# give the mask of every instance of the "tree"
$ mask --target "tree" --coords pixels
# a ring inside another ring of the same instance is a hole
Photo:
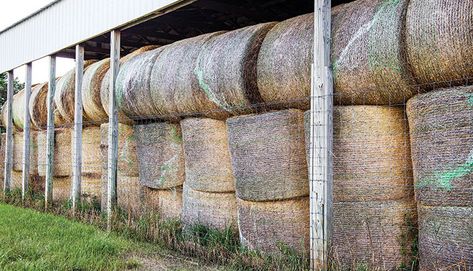
[[[0,76],[0,105],[2,105],[5,103],[7,96],[7,73],[1,73]],[[20,83],[16,77],[14,80],[14,93],[16,93],[20,91],[20,90],[24,88],[24,83]]]

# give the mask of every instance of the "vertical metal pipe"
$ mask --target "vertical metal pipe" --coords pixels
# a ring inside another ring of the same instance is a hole
[[[14,88],[14,75],[13,70],[7,72],[7,98],[6,102],[7,110],[7,121],[6,126],[5,157],[4,180],[4,193],[8,193],[11,188],[11,175],[13,166],[12,161],[13,163],[13,132],[12,109],[12,104]]]
[[[54,117],[54,98],[56,87],[56,55],[49,56],[50,61],[49,70],[49,79],[47,101],[47,121],[46,152],[47,160],[46,169],[45,192],[45,210],[52,204],[52,194],[54,162],[54,138],[55,134]]]
[[[72,196],[71,194],[72,202],[72,209],[74,215],[80,198],[81,188],[82,150],[82,114],[83,110],[82,99],[82,93],[81,95],[82,87],[83,76],[84,66],[84,47],[81,45],[76,45],[75,80],[75,92],[74,99],[75,103],[74,120],[73,153],[73,169]]]
[[[23,134],[24,138],[23,151],[23,156],[22,179],[22,200],[24,200],[27,192],[28,192],[29,181],[30,175],[30,145],[31,147],[30,140],[31,139],[30,132],[30,123],[29,102],[31,94],[32,82],[32,63],[28,63],[26,66],[26,78],[24,94],[25,111],[24,112],[24,121]]]

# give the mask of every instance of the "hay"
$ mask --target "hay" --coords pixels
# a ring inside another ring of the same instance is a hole
[[[336,106],[333,113],[334,128],[333,139],[333,165],[334,177],[333,196],[335,202],[346,202],[388,200],[393,200],[413,197],[413,181],[410,155],[409,134],[404,112],[401,108],[376,106]],[[309,129],[310,111],[306,111],[305,116],[307,157],[310,157],[308,152],[310,131]]]
[[[13,134],[13,171],[23,171],[23,155],[24,135],[21,131]],[[38,157],[37,134],[39,132],[32,131],[30,133],[30,175],[38,175]],[[1,162],[4,163],[3,159]]]
[[[42,130],[47,128],[47,103],[48,83],[42,83],[44,84],[39,84],[32,89],[29,105],[29,110],[32,123],[37,130]],[[64,121],[61,116],[59,112],[55,109],[54,112],[54,123],[56,128],[64,125]],[[54,103],[54,108],[56,107]]]
[[[109,103],[109,97],[110,75],[110,70],[108,70],[104,76],[101,83],[100,92],[100,100],[103,108],[105,112],[109,115],[109,109],[108,111]],[[120,59],[120,68],[129,61],[143,53],[157,48],[158,46],[151,45],[153,46],[146,46],[136,50]],[[133,120],[129,118],[117,107],[118,113],[118,122],[126,124],[133,124]],[[119,86],[120,82],[117,78],[117,84],[115,92],[117,92],[118,84]]]
[[[180,186],[184,183],[185,176],[184,157],[182,143],[182,138],[179,124],[173,124],[163,123],[140,124],[134,126],[137,148],[137,153],[139,165],[139,174],[142,185],[152,188],[161,189],[165,189]]]
[[[306,197],[295,199],[278,201],[258,202],[253,202],[237,199],[238,211],[238,221],[241,243],[245,246],[252,250],[257,250],[267,252],[279,252],[280,245],[285,245],[299,252],[309,252],[309,199]]]
[[[25,100],[25,93],[24,89],[23,89],[13,96],[12,109],[12,118],[14,126],[16,131],[23,131],[24,126],[25,122],[25,109],[26,111],[25,103],[24,98]],[[35,129],[35,125],[30,122],[31,126],[30,125],[31,129]]]
[[[292,109],[290,110],[278,111],[264,114],[235,117],[227,120],[230,151],[232,160],[233,171],[236,179],[236,190],[238,198],[249,201],[264,201],[295,198],[309,195],[308,174],[304,149],[304,134],[303,111]]]
[[[473,138],[472,134],[473,128],[473,86],[438,90],[416,96],[408,101],[407,110],[411,136],[412,156],[416,194],[417,199],[421,204],[433,206],[473,206]]]
[[[122,176],[137,177],[139,176],[139,168],[137,154],[137,150],[136,139],[134,133],[133,127],[125,124],[119,124],[118,127],[118,167],[117,165],[118,174]],[[100,128],[101,132],[101,140],[102,162],[107,166],[108,154],[108,132],[109,124],[102,124]]]
[[[473,223],[473,207],[431,207],[420,205],[418,206],[419,214],[419,248],[420,270],[424,271],[433,270],[473,270]]]
[[[54,177],[53,180],[53,189],[52,187],[53,201],[56,202],[64,202],[69,200],[71,195],[71,190],[72,184],[71,177]]]
[[[176,42],[166,46],[157,58],[152,69],[150,83],[151,96],[154,104],[159,114],[162,118],[171,119],[179,117],[192,116],[198,115],[204,112],[218,110],[218,106],[211,102],[200,88],[198,80],[193,74],[197,59],[203,45],[208,39],[223,33],[224,32],[215,32]],[[169,64],[174,62],[174,66]]]
[[[396,270],[400,265],[410,266],[411,248],[413,244],[414,234],[409,227],[415,227],[416,215],[416,210],[413,201],[378,201],[356,202],[347,202],[335,203],[333,207],[332,258],[340,267],[340,270],[346,270],[351,267],[355,271],[357,266],[367,266],[367,270]]]
[[[108,58],[90,65],[89,67],[84,73],[82,87],[82,93],[83,107],[85,114],[90,121],[99,124],[103,123],[108,122],[108,116],[103,107],[102,108],[101,95],[101,89],[102,81],[110,66],[110,59]]]
[[[228,228],[237,229],[237,211],[235,193],[211,193],[195,191],[184,185],[183,192],[183,204],[182,221],[185,228],[189,228],[196,225],[200,225],[221,230]]]
[[[100,203],[101,202],[102,192],[102,176],[101,172],[99,173],[85,174],[83,173],[81,177],[81,195],[82,199],[84,199],[90,202],[96,202]]]
[[[181,121],[185,159],[185,170],[186,184],[194,190],[206,192],[231,192],[235,191],[235,182],[232,171],[228,143],[226,125],[224,121],[208,119],[189,118]]]
[[[421,88],[427,89],[457,85],[462,85],[466,83],[471,83],[473,79],[473,66],[471,61],[473,58],[473,12],[473,1],[443,0],[433,0],[429,1],[417,0],[410,0],[406,17],[406,49],[410,66],[415,77]]]
[[[117,206],[129,214],[136,215],[141,214],[143,197],[143,188],[139,181],[139,177],[134,177],[124,176],[119,174],[117,177]],[[105,212],[107,207],[108,178],[106,169],[106,167],[102,173],[101,207],[103,212]]]
[[[74,114],[75,76],[75,68],[64,75],[57,81],[55,94],[54,97],[54,101],[57,109],[66,124],[70,124],[74,123]],[[89,60],[84,62],[84,71],[87,71],[88,67],[96,61],[93,60]],[[83,121],[88,121],[87,116],[84,115]]]
[[[269,31],[262,44],[257,63],[257,72],[258,76],[257,81],[259,90],[264,101],[269,104],[273,108],[286,108],[295,107],[303,109],[309,109],[309,97],[311,89],[311,79],[310,74],[313,55],[313,13],[311,13],[286,20],[277,24]]]
[[[11,174],[10,187],[12,190],[19,189],[21,190],[22,188],[22,172],[20,171],[12,171]]]
[[[359,0],[335,8],[332,13],[332,54],[334,85],[336,93],[335,101],[341,104],[382,105],[402,104],[409,98],[414,95],[416,90],[413,86],[415,82],[408,68],[406,57],[405,46],[403,42],[405,15],[408,0],[387,1],[383,0]]]
[[[144,197],[145,209],[149,211],[153,211],[158,213],[162,219],[173,219],[180,218],[182,214],[183,199],[182,198],[182,187],[175,187],[173,188],[164,190],[160,190],[149,188],[144,188]]]
[[[251,105],[257,103],[261,103],[262,99],[259,93],[256,79],[257,75],[257,58],[261,44],[266,34],[276,23],[266,23],[247,27],[232,31],[210,38],[204,44],[199,54],[194,74],[198,81],[201,89],[211,101],[217,105],[221,112],[216,112],[225,115],[225,113],[240,114],[253,111]]]
[[[101,173],[102,165],[102,155],[100,150],[101,146],[101,132],[100,127],[84,127],[82,133],[82,174],[97,174]],[[74,130],[71,130],[71,139],[74,135]],[[71,140],[71,144],[73,144],[73,140]]]
[[[72,160],[72,152],[71,145],[72,147],[71,129],[63,128],[55,129],[54,155],[53,168],[53,175],[56,177],[71,176]],[[46,166],[47,162],[46,149],[47,142],[46,139],[46,135],[47,131],[39,131],[37,135],[38,157],[38,176],[46,176]]]

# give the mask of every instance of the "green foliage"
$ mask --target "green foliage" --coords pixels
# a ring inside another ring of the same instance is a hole
[[[7,74],[5,73],[1,73],[0,76],[0,105],[3,105],[6,100],[7,96]],[[14,93],[16,93],[22,89],[24,88],[24,83],[20,83],[15,77],[14,84]]]

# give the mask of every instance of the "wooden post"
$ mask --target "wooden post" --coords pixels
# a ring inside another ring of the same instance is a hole
[[[55,134],[54,117],[54,96],[56,88],[56,55],[50,56],[49,75],[49,79],[47,101],[47,119],[46,154],[47,160],[46,169],[45,192],[45,208],[46,210],[51,203],[52,205],[52,194],[54,162],[54,138]]]
[[[8,71],[7,86],[7,101],[6,99],[7,113],[6,134],[5,158],[4,179],[4,193],[6,194],[10,191],[11,187],[11,175],[13,166],[12,161],[13,163],[13,132],[12,109],[12,104],[14,88],[14,75],[13,70]]]
[[[24,121],[23,133],[24,138],[23,151],[22,181],[22,200],[24,200],[28,190],[30,174],[30,123],[29,102],[31,93],[32,83],[32,63],[28,63],[26,66],[26,77],[24,97],[25,108],[24,115]]]
[[[314,60],[312,67],[311,110],[310,119],[310,140],[309,163],[310,193],[310,256],[311,270],[328,270],[329,264],[330,241],[332,229],[332,196],[333,174],[332,148],[333,138],[333,83],[330,58],[331,28],[331,0],[315,0],[314,21],[314,50],[313,54]]]
[[[111,232],[111,226],[112,212],[117,200],[116,192],[117,186],[117,169],[118,147],[118,115],[116,105],[116,94],[115,96],[116,80],[119,69],[120,47],[120,38],[121,34],[119,30],[113,30],[111,33],[111,48],[110,46],[111,54],[110,71],[109,104],[109,120],[108,143],[108,174],[107,197],[107,230]]]
[[[81,93],[83,76],[84,64],[84,47],[80,45],[76,45],[76,63],[75,82],[75,100],[74,123],[73,153],[73,175],[72,196],[71,194],[72,202],[72,209],[74,215],[80,198],[81,190],[81,182],[82,150],[82,113],[83,109],[82,102],[82,95]]]

